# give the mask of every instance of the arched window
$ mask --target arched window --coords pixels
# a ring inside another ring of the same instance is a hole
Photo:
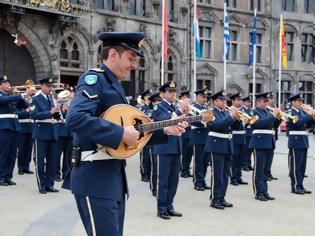
[[[70,36],[65,39],[62,42],[60,46],[60,67],[71,68],[80,68],[82,67],[81,58],[81,50],[77,42]]]
[[[308,28],[306,31],[305,29],[301,36],[301,58],[302,62],[311,63],[315,64],[315,35],[313,32],[312,28]]]
[[[164,63],[164,82],[169,81],[176,81],[176,67],[177,63],[175,55],[170,51],[168,53],[168,58]],[[161,82],[161,69],[162,69],[161,65],[162,65],[160,60],[160,84]]]

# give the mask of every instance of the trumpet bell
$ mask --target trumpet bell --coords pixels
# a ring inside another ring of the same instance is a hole
[[[68,90],[63,90],[65,91],[60,91],[62,92],[58,93],[57,97],[59,98],[57,99],[65,99],[72,93]]]
[[[255,121],[257,121],[259,117],[256,115],[252,116],[249,118],[249,124],[252,125],[255,123],[257,122]]]
[[[298,120],[298,116],[294,116],[290,119],[293,121],[291,122],[295,124]]]

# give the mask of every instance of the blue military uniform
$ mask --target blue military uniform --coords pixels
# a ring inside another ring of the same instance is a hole
[[[54,106],[53,98],[51,94],[47,95],[41,92],[41,93],[34,97],[32,103],[34,109],[32,112],[32,118],[34,119],[33,134],[35,153],[35,162],[36,166],[35,170],[37,179],[38,188],[40,193],[46,193],[46,191],[57,192],[58,190],[54,189],[54,182],[56,177],[58,154],[58,132],[54,125],[61,122],[60,120],[54,118],[56,115],[51,114],[51,110]],[[40,80],[40,84],[45,84],[51,87],[53,80],[49,78],[44,78]]]
[[[191,173],[190,172],[190,166],[192,158],[193,151],[193,147],[190,143],[190,140],[191,126],[189,126],[186,128],[186,132],[182,134],[182,146],[183,146],[181,158],[181,177],[185,178],[192,177]],[[179,98],[186,97],[190,98],[190,91],[184,91],[180,93]]]
[[[242,164],[243,170],[248,171],[253,170],[252,165],[251,158],[253,150],[249,148],[249,143],[252,136],[252,129],[250,124],[245,124],[246,138],[245,148],[244,152],[243,165]],[[242,112],[248,115],[250,115],[250,113],[251,109],[243,105],[240,110]],[[241,99],[244,101],[249,100],[249,102],[252,98],[252,96],[243,96]]]
[[[242,120],[238,120],[233,124],[232,129],[232,133],[233,151],[232,158],[231,179],[231,184],[236,185],[243,184],[247,184],[249,183],[243,181],[242,178],[242,167],[243,161],[246,151],[246,132],[243,121]],[[237,93],[232,95],[231,94],[230,98],[232,101],[236,99],[240,99],[240,93]]]
[[[110,69],[102,63],[99,69],[86,72],[79,78],[76,94],[72,101],[67,114],[66,121],[66,125],[73,133],[73,143],[75,153],[82,153],[74,156],[81,159],[71,170],[65,179],[63,187],[71,190],[74,195],[83,224],[88,235],[98,235],[119,236],[123,235],[123,229],[125,209],[125,197],[128,191],[125,169],[126,161],[117,159],[106,159],[106,155],[102,152],[96,152],[97,144],[116,149],[123,138],[124,128],[120,126],[99,118],[102,113],[114,105],[121,104],[127,104],[127,102],[122,85]],[[98,38],[103,41],[103,46],[118,45],[127,49],[135,51],[138,55],[143,56],[140,50],[140,42],[144,37],[144,33],[121,33],[113,32],[111,33],[101,33]],[[152,139],[156,133],[156,140],[165,140],[165,136],[160,132],[155,132]],[[101,157],[99,160],[93,159],[96,154]]]
[[[28,174],[33,174],[33,173],[30,169],[30,164],[32,157],[32,152],[33,142],[32,137],[33,125],[34,121],[31,116],[31,108],[28,104],[23,101],[24,102],[18,102],[17,105],[17,109],[18,121],[20,125],[20,129],[18,133],[16,138],[17,142],[17,146],[18,150],[17,154],[18,164],[18,173],[21,174],[27,173]]]
[[[71,166],[71,162],[72,144],[73,139],[72,138],[72,134],[69,129],[65,127],[65,120],[67,112],[66,110],[62,110],[61,112],[62,116],[60,120],[61,122],[54,125],[54,127],[57,131],[58,141],[57,164],[56,175],[56,180],[64,179],[65,176]],[[62,168],[61,165],[61,157],[63,154],[62,163]]]
[[[182,150],[182,140],[180,136],[168,136],[168,142],[165,144],[161,144],[153,146],[153,153],[157,155],[158,167],[157,207],[158,216],[162,218],[169,218],[169,214],[174,211],[173,202],[177,189],[179,179],[180,165],[180,157]],[[154,107],[154,111],[152,115],[153,120],[156,121],[168,120],[172,118],[172,114],[181,115],[181,113],[177,107],[169,102],[164,100]],[[171,81],[164,83],[160,89],[161,92],[170,91],[176,91],[176,83]]]
[[[305,174],[307,155],[307,151],[309,147],[308,133],[307,128],[308,130],[307,124],[312,121],[312,117],[308,114],[303,111],[303,110],[292,107],[287,113],[292,116],[298,117],[298,121],[294,123],[291,119],[287,120],[288,145],[289,151],[289,165],[290,169],[291,189],[292,193],[300,194],[311,193],[310,191],[305,190],[303,185],[303,181]],[[294,94],[288,99],[291,101],[303,99],[299,93],[298,94]]]
[[[153,196],[156,196],[157,188],[157,155],[153,153],[153,147],[151,144],[151,150],[150,148],[151,156],[150,154],[151,160],[151,165],[150,184],[150,189],[152,193]],[[152,118],[153,108],[153,103],[157,103],[156,104],[162,100],[161,96],[159,95],[162,93],[158,92],[155,92],[157,93],[153,93],[149,98],[150,102],[150,106],[149,104],[150,111],[148,113],[149,117]]]
[[[208,131],[205,123],[201,122],[193,122],[191,125],[190,144],[193,145],[194,161],[193,170],[193,174],[194,188],[198,191],[203,191],[209,188],[206,183],[205,179],[208,165],[209,165],[209,157],[205,150],[205,146],[207,139],[208,135]],[[208,108],[206,104],[202,105],[196,102],[191,105],[201,111],[206,111]],[[208,96],[208,90],[206,89],[196,90],[195,93],[197,95],[204,96]]]
[[[11,180],[13,176],[13,171],[15,163],[17,147],[15,139],[18,132],[20,128],[18,121],[18,117],[16,113],[16,103],[23,100],[23,94],[11,95],[6,92],[0,90],[0,185],[3,186],[12,185],[16,184]],[[5,76],[0,76],[0,83],[9,82]]]
[[[211,193],[210,197],[211,201],[211,206],[215,208],[222,209],[227,206],[231,207],[232,205],[226,204],[225,197],[227,189],[229,179],[231,162],[231,157],[233,149],[232,140],[232,125],[234,124],[235,120],[229,113],[227,110],[222,110],[214,106],[213,113],[216,119],[207,123],[208,131],[209,131],[205,147],[205,152],[207,152],[211,159],[212,168],[211,177]],[[224,91],[223,90],[216,93],[211,96],[212,99],[228,99]]]
[[[251,116],[256,115],[259,117],[256,122],[252,126],[253,132],[251,140],[248,147],[254,149],[254,165],[255,163],[253,174],[253,188],[256,199],[263,201],[275,199],[269,196],[267,182],[266,164],[269,158],[273,156],[275,145],[275,134],[273,128],[280,125],[280,120],[278,119],[269,111],[267,109],[263,110],[259,108],[256,108],[251,111]],[[256,94],[256,98],[268,99],[269,93],[260,93]]]
[[[150,175],[151,171],[152,147],[149,145],[145,145],[141,151],[140,154],[140,166],[141,180],[144,182],[149,182]],[[139,110],[143,112],[150,117],[151,117],[152,113],[152,110],[147,103],[146,105],[146,103],[139,107]],[[150,96],[151,90],[149,89],[150,90],[146,90],[141,94],[141,98],[143,101],[145,96]]]

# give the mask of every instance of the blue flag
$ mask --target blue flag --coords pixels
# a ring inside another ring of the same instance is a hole
[[[255,14],[254,18],[253,33],[252,31],[251,47],[250,53],[249,55],[248,66],[253,65],[254,55],[254,48],[256,44],[256,16]]]

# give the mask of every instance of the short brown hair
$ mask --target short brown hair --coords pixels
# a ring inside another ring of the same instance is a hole
[[[112,49],[114,49],[119,53],[120,57],[122,53],[127,50],[127,49],[121,46],[106,46],[102,48],[101,57],[102,62],[103,60],[107,60],[109,55],[109,50]]]

